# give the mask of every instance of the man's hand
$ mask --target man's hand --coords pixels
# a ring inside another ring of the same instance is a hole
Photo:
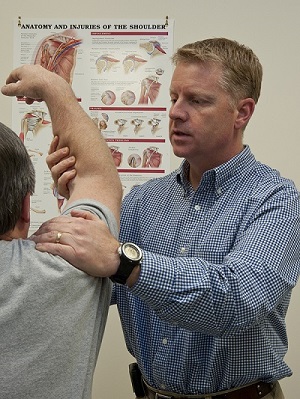
[[[118,252],[119,243],[111,234],[106,224],[97,217],[86,211],[71,210],[72,217],[64,216],[60,216],[52,219],[44,223],[30,239],[36,243],[36,249],[42,252],[48,252],[62,257],[77,268],[95,277],[108,277],[116,273],[120,262],[120,258]],[[57,233],[62,233],[58,242],[56,242],[57,237]]]
[[[58,142],[58,138],[59,137],[55,136],[51,143],[46,160],[48,167],[51,172],[52,178],[59,194],[65,198],[69,200],[70,193],[68,184],[72,184],[71,183],[76,174],[75,164],[76,160],[74,156],[69,156],[69,148],[65,147],[57,150]]]

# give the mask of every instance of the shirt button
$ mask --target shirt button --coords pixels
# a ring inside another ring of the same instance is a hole
[[[180,253],[183,254],[188,251],[187,250],[185,247],[181,247],[180,249]]]
[[[222,187],[221,189],[220,187],[216,190],[218,195],[220,195],[222,192]]]
[[[160,387],[162,390],[165,390],[166,388],[165,384],[161,384]]]
[[[162,341],[162,342],[165,346],[168,342],[167,338],[164,338]]]
[[[199,211],[201,209],[200,205],[195,205],[194,209],[197,211]]]

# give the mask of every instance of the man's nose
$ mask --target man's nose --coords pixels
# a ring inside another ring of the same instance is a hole
[[[182,103],[180,101],[176,101],[176,103],[173,103],[170,108],[169,113],[169,118],[173,120],[177,119],[181,119],[184,120],[187,118],[187,114],[184,108]]]

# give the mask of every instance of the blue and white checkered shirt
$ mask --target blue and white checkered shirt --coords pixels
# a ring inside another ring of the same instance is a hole
[[[291,371],[283,359],[287,350],[287,340],[285,317],[290,299],[291,291],[298,279],[300,267],[300,209],[298,192],[293,183],[281,177],[278,172],[256,161],[247,145],[243,152],[224,164],[205,173],[197,190],[193,190],[186,177],[188,166],[186,162],[176,171],[165,177],[152,180],[139,187],[134,188],[124,199],[122,212],[120,241],[132,241],[143,249],[144,256],[139,280],[131,289],[121,286],[115,286],[113,303],[117,302],[128,349],[137,360],[146,381],[155,388],[186,394],[198,394],[220,391],[243,385],[258,380],[269,382],[291,375]]]

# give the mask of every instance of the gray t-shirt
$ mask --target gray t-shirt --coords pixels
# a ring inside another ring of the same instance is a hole
[[[35,243],[29,240],[18,239],[11,241],[0,241],[1,264],[0,269],[0,399],[87,399],[91,397],[92,379],[109,307],[111,292],[111,284],[109,279],[94,278],[77,269],[61,258],[35,250]],[[117,237],[118,231],[117,224],[113,215],[107,208],[94,201],[85,200],[72,204],[72,208],[89,210],[107,222],[112,233]],[[69,213],[70,208],[63,212]]]

